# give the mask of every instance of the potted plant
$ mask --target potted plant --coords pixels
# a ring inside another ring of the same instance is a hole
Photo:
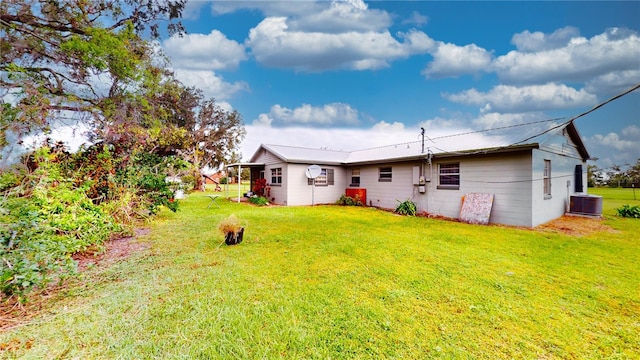
[[[225,243],[228,245],[232,245],[239,244],[243,239],[244,228],[239,220],[236,216],[232,214],[221,222],[219,226],[219,230],[225,235]]]

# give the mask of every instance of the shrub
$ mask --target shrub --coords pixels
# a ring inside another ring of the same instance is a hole
[[[265,188],[267,187],[266,183],[266,179],[262,178],[260,179],[258,179],[255,181],[253,189],[256,195],[257,194],[259,196],[264,196],[265,194]]]
[[[405,200],[404,202],[399,202],[401,201],[397,200],[399,203],[394,212],[399,214],[402,215],[415,216],[417,212],[417,206],[413,201],[409,200]]]
[[[632,206],[628,204],[626,204],[621,207],[616,209],[617,212],[619,216],[623,217],[632,218],[640,218],[640,206],[636,205]]]
[[[55,278],[62,279],[75,272],[76,263],[70,255],[97,245],[99,246],[114,233],[120,232],[122,228],[118,225],[113,217],[106,213],[87,196],[88,184],[77,188],[73,180],[63,176],[62,168],[55,155],[44,149],[35,153],[33,159],[39,162],[34,171],[23,175],[22,184],[5,190],[0,202],[0,292],[9,295],[16,295],[21,298],[34,287],[43,287]]]
[[[264,206],[268,205],[268,199],[262,196],[253,196],[249,198],[249,202],[258,206]]]
[[[357,196],[355,198],[344,195],[343,195],[337,200],[336,204],[338,205],[349,206],[363,206],[363,204],[359,195],[355,195]]]
[[[122,155],[112,145],[96,144],[71,154],[60,145],[41,147],[24,158],[26,168],[15,167],[11,169],[0,171],[0,293],[23,298],[32,288],[43,287],[56,278],[61,280],[75,272],[76,264],[71,255],[98,246],[115,234],[124,234],[125,226],[130,230],[136,221],[156,213],[162,205],[173,211],[178,210],[178,201],[174,199],[174,190],[165,180],[170,173],[188,175],[190,163],[177,157],[145,153]]]

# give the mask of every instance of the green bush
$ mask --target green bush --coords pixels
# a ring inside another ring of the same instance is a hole
[[[268,205],[268,201],[267,198],[260,196],[253,196],[249,198],[249,201],[254,204],[259,206],[263,206]]]
[[[403,202],[399,202],[401,201],[397,200],[399,203],[394,212],[399,214],[402,215],[415,216],[417,212],[417,205],[413,202],[410,200],[406,200]]]
[[[640,206],[635,205],[633,206],[626,204],[621,207],[616,209],[618,215],[622,217],[633,218],[640,218]]]
[[[353,197],[342,195],[336,202],[337,205],[350,206],[363,206],[363,204],[359,196]]]
[[[60,147],[45,146],[26,157],[27,169],[14,168],[0,172],[0,293],[23,298],[32,288],[42,288],[55,279],[62,279],[75,273],[76,264],[71,255],[91,248],[99,247],[112,236],[124,232],[124,225],[131,226],[139,219],[156,213],[162,205],[173,211],[178,210],[178,201],[174,199],[174,192],[165,180],[169,171],[182,171],[186,166],[184,160],[150,154],[140,154],[129,156],[117,156],[113,148],[98,144],[71,154]]]
[[[113,217],[106,213],[86,195],[87,186],[75,187],[72,179],[65,178],[62,174],[60,163],[56,162],[57,156],[45,149],[37,152],[33,158],[39,163],[37,169],[25,175],[21,182],[25,186],[18,186],[5,190],[0,202],[0,292],[9,295],[22,296],[35,287],[43,287],[55,278],[62,279],[74,272],[76,264],[71,255],[94,246],[99,246],[113,234],[122,230]]]

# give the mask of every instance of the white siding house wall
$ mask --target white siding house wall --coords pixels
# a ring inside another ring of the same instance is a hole
[[[318,164],[321,168],[334,170],[334,185],[319,185],[314,187],[308,183],[308,179],[305,174],[306,169],[312,164],[289,164],[288,169],[287,182],[288,186],[287,197],[287,205],[311,205],[313,200],[313,204],[332,204],[336,202],[345,191],[347,186],[346,179],[346,171],[344,167],[340,166]]]
[[[284,162],[276,162],[278,163],[265,164],[265,178],[267,181],[267,185],[270,186],[270,194],[271,198],[268,200],[276,204],[287,204],[287,169],[288,165]],[[282,184],[273,184],[272,182],[271,169],[282,168]]]
[[[262,149],[259,155],[255,158],[254,162],[261,163],[263,163],[268,166],[272,164],[281,163],[283,163],[283,160],[279,158],[272,153],[264,149]]]
[[[462,203],[462,197],[468,193],[490,193],[495,195],[490,218],[490,222],[523,226],[530,226],[531,218],[531,210],[529,204],[531,196],[531,162],[527,151],[517,154],[442,159],[434,161],[431,167],[426,164],[425,173],[431,180],[427,185],[426,194],[417,194],[417,202],[419,211],[425,211],[430,214],[439,215],[458,219]],[[438,189],[439,181],[438,164],[458,163],[460,168],[460,189]]]
[[[576,165],[582,165],[585,173],[586,171],[586,164],[579,158],[573,158],[552,153],[542,150],[534,150],[533,157],[533,176],[534,180],[532,186],[532,204],[533,218],[531,226],[536,226],[547,222],[562,216],[568,209],[569,197],[575,193],[574,188],[574,171]],[[544,170],[544,160],[550,160],[551,164],[551,196],[545,196],[544,191],[544,182],[543,178]],[[586,177],[583,172],[583,187],[586,191]]]
[[[270,152],[263,149],[255,159],[254,162],[265,164],[264,174],[267,184],[271,188],[270,192],[271,198],[267,200],[277,204],[286,204],[287,200],[287,188],[286,181],[287,163],[282,160]],[[271,170],[277,168],[282,168],[282,185],[272,184]]]
[[[416,199],[412,198],[414,187],[412,183],[413,166],[419,165],[417,163],[395,163],[391,164],[370,165],[352,168],[360,168],[360,188],[366,189],[367,205],[388,209],[396,209],[399,200],[401,202],[411,198],[415,203]],[[392,167],[392,178],[390,182],[379,181],[379,168]],[[343,178],[345,179],[351,175],[349,171]]]
[[[584,192],[586,192],[587,185],[586,162],[584,163],[576,146],[564,131],[551,137],[541,144],[539,150],[533,150],[532,162],[533,172],[532,196],[531,201],[533,214],[531,226],[537,226],[562,216],[568,209],[569,200],[571,195],[575,194],[574,173],[576,165],[582,165],[583,171],[582,175]],[[550,160],[551,166],[551,197],[544,195],[544,166],[545,160]]]

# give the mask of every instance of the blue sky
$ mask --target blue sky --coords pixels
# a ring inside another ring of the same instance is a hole
[[[495,127],[552,118],[574,116],[639,83],[640,77],[640,2],[483,2],[371,1],[351,0],[347,1],[253,1],[189,2],[184,23],[188,36],[162,39],[161,46],[171,60],[178,78],[188,85],[198,86],[225,106],[240,111],[246,124],[247,136],[242,146],[243,159],[247,160],[261,143],[347,150],[354,150],[417,140],[422,126],[429,136]],[[577,126],[596,164],[603,168],[616,164],[634,163],[640,156],[640,92],[636,91],[577,121]]]

